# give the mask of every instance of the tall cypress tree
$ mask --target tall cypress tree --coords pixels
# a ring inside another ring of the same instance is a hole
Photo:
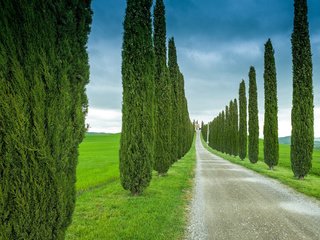
[[[205,142],[207,141],[207,124],[204,124],[202,128],[202,136]]]
[[[264,128],[264,160],[271,170],[272,168],[278,164],[279,154],[278,129],[278,113],[277,90],[276,68],[274,55],[274,51],[270,38],[265,45],[264,68],[264,79],[265,101]]]
[[[84,121],[87,110],[87,99],[85,91],[85,87],[89,79],[88,57],[86,47],[91,21],[90,1],[66,1],[58,0],[53,3],[49,1],[3,0],[0,4],[1,9],[0,20],[1,25],[0,40],[0,164],[0,239],[64,239],[66,228],[70,225],[75,203],[75,176],[78,153],[78,145],[82,141],[85,131]]]
[[[247,102],[245,84],[244,80],[240,83],[239,94],[239,119],[240,117],[239,124],[239,155],[242,160],[246,159],[247,153]]]
[[[178,96],[178,83],[179,69],[177,61],[177,54],[175,45],[174,38],[170,38],[169,40],[168,49],[169,47],[168,54],[169,59],[168,62],[169,71],[171,90],[171,104],[172,108],[171,127],[172,128],[171,135],[171,155],[172,153],[171,163],[173,163],[178,159],[179,141],[179,134],[178,130],[179,126],[179,113],[178,115],[179,108],[178,101],[179,103]]]
[[[181,157],[185,155],[189,150],[192,144],[194,133],[194,128],[190,119],[188,108],[187,100],[185,95],[184,82],[184,77],[182,73],[181,74],[181,80],[182,86],[181,84],[182,94],[182,99],[181,103],[182,115],[181,122],[182,120],[181,131],[181,137],[182,141],[181,150]]]
[[[256,77],[256,73],[254,67],[250,66],[249,77],[249,148],[248,150],[249,154],[249,159],[251,163],[255,163],[258,161],[259,147],[259,132],[258,111],[257,92]]]
[[[291,154],[291,164],[294,174],[297,178],[302,179],[307,175],[312,165],[312,158],[314,143],[314,108],[313,103],[314,99],[313,92],[312,67],[312,58],[309,31],[307,0],[294,0],[294,28],[291,41],[292,41],[293,69],[293,104],[291,117],[292,125]]]
[[[122,131],[120,143],[120,176],[123,189],[130,190],[133,195],[141,194],[151,181],[153,165],[154,137],[154,77],[155,71],[153,41],[152,40],[152,29],[151,12],[152,0],[127,0],[127,5],[124,26],[122,61],[123,104],[122,107]]]
[[[229,104],[229,132],[228,136],[229,140],[229,154],[232,155],[233,155],[233,152],[235,145],[234,127],[234,108],[233,101],[230,101]]]
[[[184,123],[183,119],[184,111],[184,79],[183,75],[179,70],[178,74],[177,83],[177,100],[178,112],[177,110],[178,119],[177,117],[178,125],[177,131],[178,137],[178,139],[177,154],[179,160],[183,155],[183,149],[184,141],[183,140],[185,136],[184,131]]]
[[[165,8],[163,0],[157,0],[154,10],[154,38],[155,60],[156,65],[155,80],[155,104],[156,108],[155,115],[155,154],[154,169],[161,175],[166,174],[171,164],[172,155],[170,151],[171,147],[171,119],[172,115],[171,98],[171,86],[167,66],[166,31]]]
[[[225,111],[222,111],[221,116],[221,124],[220,133],[221,137],[220,142],[221,150],[219,151],[223,151],[221,152],[226,153],[226,149],[225,140],[226,137],[225,132],[226,127],[225,122],[226,122]]]
[[[229,137],[230,127],[229,128],[230,115],[229,106],[226,106],[225,109],[225,118],[224,131],[225,137],[224,139],[225,153],[230,154],[230,141]]]
[[[234,141],[233,155],[236,156],[238,156],[239,152],[239,125],[238,120],[239,122],[238,111],[238,106],[237,99],[234,99],[233,105],[234,115],[233,123]]]

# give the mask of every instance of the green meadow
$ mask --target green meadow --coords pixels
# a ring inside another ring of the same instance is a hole
[[[88,134],[83,142],[80,146],[80,151],[79,162],[77,170],[77,189],[78,193],[75,211],[73,217],[73,221],[66,234],[66,239],[70,240],[75,239],[87,240],[110,239],[114,240],[119,239],[183,239],[184,237],[187,220],[187,206],[191,197],[192,181],[194,174],[195,161],[196,157],[194,144],[185,157],[173,165],[170,169],[167,176],[159,177],[154,171],[150,187],[146,189],[142,196],[134,197],[127,191],[124,191],[120,183],[118,165],[118,157],[120,134]]]
[[[270,171],[267,166],[264,162],[263,153],[263,140],[259,140],[259,160],[256,164],[252,164],[247,158],[243,161],[238,157],[231,156],[227,154],[222,153],[212,149],[208,146],[202,138],[202,142],[205,147],[210,151],[215,154],[223,158],[232,162],[243,166],[264,175],[278,180],[284,184],[289,186],[302,193],[315,198],[320,199],[320,149],[314,149],[312,165],[313,165],[311,170],[304,180],[298,180],[294,178],[293,173],[291,169],[290,154],[290,145],[280,144],[279,147],[279,163],[272,172]]]

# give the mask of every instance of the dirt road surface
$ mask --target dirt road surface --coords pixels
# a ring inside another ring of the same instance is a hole
[[[305,239],[320,240],[320,202],[298,193],[274,180],[262,176],[238,165],[233,164],[214,155],[207,151],[203,146],[200,139],[200,133],[197,133],[196,147],[197,155],[197,161],[196,180],[188,230],[188,239],[199,239],[204,240],[208,239],[221,240],[243,240],[259,239],[266,240],[301,240]]]

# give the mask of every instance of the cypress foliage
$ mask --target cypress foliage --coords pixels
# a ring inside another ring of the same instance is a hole
[[[244,80],[240,83],[239,92],[239,119],[239,156],[243,161],[246,157],[247,153],[247,102],[245,84]]]
[[[154,149],[154,77],[155,73],[154,54],[152,35],[151,12],[152,0],[127,0],[126,14],[124,24],[124,30],[122,60],[123,105],[122,106],[122,131],[120,143],[120,177],[123,188],[131,191],[133,195],[141,194],[151,181],[153,165]]]
[[[78,146],[84,137],[85,129],[84,121],[87,110],[87,99],[85,91],[85,87],[89,79],[88,57],[86,47],[91,21],[90,1],[64,1],[60,0],[53,2],[41,0],[37,1],[27,1],[5,0],[0,3],[1,12],[0,17],[1,28],[0,35],[0,157],[0,239],[64,239],[65,232],[70,223],[75,204],[75,177],[78,153]]]
[[[225,125],[226,122],[225,111],[222,111],[221,116],[221,127],[219,132],[220,136],[220,144],[218,144],[222,147],[220,147],[222,152],[225,153],[226,153],[226,144],[225,146],[226,139],[225,141],[226,135],[226,129],[225,131],[226,127],[226,123]]]
[[[258,161],[259,147],[259,132],[258,111],[257,92],[256,77],[256,73],[254,67],[250,66],[249,79],[249,152],[249,159],[251,163],[255,163]]]
[[[171,119],[172,115],[171,100],[171,87],[167,65],[166,32],[165,7],[163,1],[164,0],[157,0],[154,10],[154,38],[155,60],[156,65],[155,78],[155,104],[156,108],[155,115],[155,144],[154,169],[161,175],[166,174],[171,165],[172,159],[170,151],[167,150],[171,148]]]
[[[303,179],[308,173],[312,165],[312,156],[314,144],[314,120],[313,91],[312,68],[312,60],[310,40],[309,31],[307,0],[294,0],[294,28],[291,41],[292,41],[293,69],[293,104],[291,116],[292,126],[291,153],[291,164],[294,175],[300,179]]]
[[[224,141],[225,149],[225,153],[230,154],[230,145],[231,145],[229,136],[230,132],[230,115],[229,106],[226,106],[225,109],[225,116],[224,133],[225,134]]]
[[[184,89],[184,78],[183,80],[183,121],[182,138],[183,142],[182,155],[183,156],[188,152],[192,145],[193,140],[194,136],[195,129],[192,123],[189,115],[188,108],[187,100],[185,96]]]
[[[229,132],[228,136],[229,140],[229,155],[233,155],[233,151],[235,143],[234,128],[234,108],[233,101],[230,101],[229,104]]]
[[[239,152],[239,134],[238,113],[238,106],[237,99],[234,99],[233,106],[234,115],[233,118],[233,139],[234,143],[233,150],[233,154],[234,156],[238,156]]]
[[[185,137],[184,130],[185,126],[184,119],[184,78],[183,74],[179,71],[177,81],[177,97],[178,113],[177,111],[178,117],[178,127],[177,131],[178,135],[178,145],[177,154],[179,160],[184,154],[184,141]]]
[[[217,149],[217,138],[218,136],[216,130],[217,130],[216,127],[217,122],[218,118],[217,116],[212,122],[211,124],[210,131],[211,132],[210,135],[210,141],[212,146],[211,147],[215,149]]]
[[[211,141],[212,139],[212,134],[213,126],[212,122],[210,122],[208,123],[209,129],[209,137],[208,135],[209,146],[212,147],[213,146],[213,142]]]
[[[204,124],[202,128],[202,135],[204,140],[207,141],[207,126],[209,125],[205,124]]]
[[[274,55],[274,51],[270,38],[265,45],[265,51],[264,62],[265,66],[264,73],[264,79],[265,101],[264,128],[264,160],[271,170],[272,168],[278,164],[279,154],[278,129],[278,117],[277,94],[277,89],[276,68]]]
[[[173,163],[182,157],[190,148],[192,144],[194,133],[194,128],[192,127],[192,123],[189,116],[187,101],[185,96],[184,85],[184,75],[180,72],[177,59],[177,55],[175,43],[174,38],[169,38],[169,58],[168,63],[170,80],[171,90],[171,104],[172,108],[171,123],[171,155],[172,153],[171,163]]]
[[[178,159],[179,143],[179,134],[178,130],[179,126],[179,115],[178,110],[179,112],[178,87],[179,87],[178,83],[179,69],[177,61],[177,56],[174,38],[170,38],[169,41],[169,45],[168,43],[169,49],[168,54],[169,58],[168,63],[170,79],[171,89],[171,104],[172,108],[171,125],[172,129],[171,136],[171,155],[172,153],[171,163],[173,163]]]

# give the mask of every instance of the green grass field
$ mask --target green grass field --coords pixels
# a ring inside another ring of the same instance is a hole
[[[172,166],[167,177],[158,177],[155,172],[150,186],[141,197],[133,197],[121,187],[118,168],[119,134],[110,135],[102,134],[89,134],[80,146],[80,151],[79,162],[77,172],[77,187],[78,193],[76,207],[73,217],[73,223],[69,228],[66,235],[67,240],[79,239],[96,240],[101,239],[105,240],[128,239],[161,239],[165,240],[170,239],[183,239],[187,220],[186,207],[191,196],[192,180],[194,173],[195,161],[196,157],[194,144],[185,157]]]
[[[278,180],[283,183],[295,189],[300,192],[305,194],[316,198],[320,200],[320,150],[315,148],[312,162],[313,166],[311,171],[309,175],[303,180],[298,180],[294,178],[293,173],[291,169],[290,154],[290,145],[279,144],[279,163],[274,171],[270,171],[267,166],[264,162],[263,155],[263,140],[260,140],[259,145],[259,161],[255,164],[251,164],[248,159],[241,161],[239,157],[235,157],[219,152],[208,147],[202,138],[202,143],[208,150],[217,155],[232,162],[243,166],[262,174]]]

